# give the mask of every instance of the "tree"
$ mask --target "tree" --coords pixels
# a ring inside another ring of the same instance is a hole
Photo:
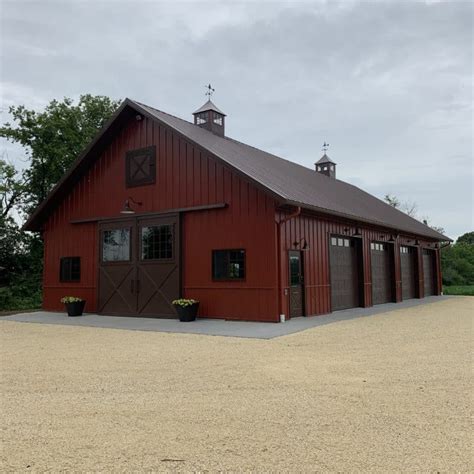
[[[457,239],[456,244],[463,244],[474,245],[474,231],[472,231],[462,235]]]
[[[412,201],[407,201],[401,202],[396,196],[389,193],[385,195],[384,199],[387,203],[393,207],[398,209],[410,216],[416,218],[417,210],[417,204]]]
[[[42,113],[21,106],[11,107],[9,111],[13,118],[14,124],[6,123],[0,127],[0,136],[23,147],[29,163],[28,168],[21,174],[4,159],[0,159],[0,309],[19,309],[36,307],[41,303],[42,242],[39,236],[21,231],[17,221],[19,216],[23,217],[31,212],[47,195],[50,190],[61,178],[72,163],[103,126],[118,106],[118,102],[102,96],[82,95],[76,106],[69,97],[61,101],[52,100]]]
[[[453,285],[474,285],[474,245],[468,243],[460,242],[458,238],[458,242],[441,250],[441,261],[443,272],[443,284],[448,286]]]
[[[30,163],[29,167],[25,172],[27,187],[25,195],[26,211],[28,213],[44,200],[48,193],[64,174],[71,164],[102,127],[120,103],[104,96],[93,96],[88,94],[80,96],[76,106],[71,98],[65,98],[61,101],[54,100],[49,103],[43,112],[39,112],[27,109],[24,105],[10,107],[9,111],[13,118],[14,124],[6,123],[0,127],[0,136],[12,142],[22,145]]]
[[[25,178],[21,177],[13,165],[9,163],[5,160],[0,158],[0,222],[10,216],[14,208],[20,204],[27,191]]]

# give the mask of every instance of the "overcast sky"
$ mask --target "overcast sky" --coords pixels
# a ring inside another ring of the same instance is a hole
[[[382,198],[388,192],[418,204],[420,218],[429,217],[434,225],[443,226],[452,239],[473,229],[473,123],[472,90],[473,56],[473,7],[471,2],[404,1],[382,2],[332,1],[250,2],[41,1],[1,0],[1,121],[6,121],[10,104],[40,109],[53,98],[76,97],[84,93],[100,94],[119,99],[129,97],[186,119],[204,102],[204,85],[210,82],[216,90],[213,100],[227,115],[226,135],[312,168],[321,155],[322,142],[330,142],[328,155],[338,163],[337,176]],[[2,141],[0,151],[7,151],[10,159],[21,166],[21,151]]]

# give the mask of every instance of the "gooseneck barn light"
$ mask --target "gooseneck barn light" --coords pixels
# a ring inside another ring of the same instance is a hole
[[[136,211],[130,206],[130,202],[131,202],[136,205],[141,206],[142,204],[143,203],[139,201],[135,201],[132,197],[128,197],[125,202],[122,211],[119,212],[122,214],[135,214]]]
[[[307,242],[305,238],[302,238],[298,241],[293,242],[293,245],[295,248],[300,247],[300,250],[309,250],[309,247]]]

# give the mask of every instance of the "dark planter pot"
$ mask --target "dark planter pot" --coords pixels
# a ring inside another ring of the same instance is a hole
[[[77,316],[81,316],[83,313],[86,301],[84,300],[80,301],[71,303],[66,303],[65,305],[67,310],[68,316],[72,317]]]
[[[183,307],[178,305],[174,305],[178,314],[180,322],[188,322],[195,321],[196,319],[199,306],[199,303],[196,303],[189,306]]]

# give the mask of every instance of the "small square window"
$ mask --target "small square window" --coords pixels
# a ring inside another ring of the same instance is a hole
[[[331,245],[336,246],[337,246],[337,238],[333,237],[331,239]]]
[[[343,244],[343,240],[342,238],[338,238],[338,246],[342,246],[341,247],[345,244]]]
[[[80,281],[80,257],[62,257],[60,260],[60,282],[67,282]]]
[[[375,246],[373,242],[371,242],[370,246],[371,250],[374,250],[375,248]]]
[[[219,114],[215,112],[213,114],[213,122],[218,125],[223,125],[223,119],[222,115]]]
[[[197,114],[196,121],[197,125],[199,125],[207,123],[207,112],[203,112],[198,115]]]
[[[102,233],[102,261],[105,262],[130,261],[130,228],[121,228],[119,229],[104,230]]]
[[[345,247],[349,247],[350,241],[348,239],[344,239],[344,245]]]
[[[241,249],[231,249],[227,250],[212,250],[212,276],[214,280],[241,280],[245,278],[245,250]]]
[[[173,227],[170,225],[160,225],[158,226],[147,226],[141,228],[141,260],[166,259],[173,259]]]

